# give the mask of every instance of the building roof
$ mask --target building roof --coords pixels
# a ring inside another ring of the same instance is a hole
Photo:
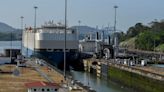
[[[45,82],[39,81],[37,82],[25,83],[25,85],[27,88],[40,87],[50,87],[59,88],[60,87],[59,84],[55,83]]]

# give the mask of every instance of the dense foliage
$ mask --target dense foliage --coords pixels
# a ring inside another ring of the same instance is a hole
[[[152,51],[158,48],[155,48],[162,44],[164,44],[164,21],[159,21],[161,22],[155,21],[152,22],[148,24],[150,25],[146,25],[148,26],[141,24],[143,23],[138,23],[134,26],[129,28],[126,34],[119,33],[122,34],[120,37],[122,40],[123,41],[129,39],[133,37],[136,37],[135,44],[135,48],[137,49],[146,50],[150,50]],[[162,48],[161,51],[163,51]]]

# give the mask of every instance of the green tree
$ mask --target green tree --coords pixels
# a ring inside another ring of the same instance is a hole
[[[154,50],[155,47],[159,45],[160,41],[160,37],[159,36],[156,32],[151,31],[147,31],[140,33],[137,37],[136,42],[135,40],[136,48],[144,50]]]
[[[134,26],[129,28],[127,32],[127,36],[126,34],[127,38],[129,38],[134,37],[138,35],[142,32],[146,31],[150,29],[149,27],[142,24],[143,23],[138,23]]]

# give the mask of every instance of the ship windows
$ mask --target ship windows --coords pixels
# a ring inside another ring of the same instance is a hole
[[[46,51],[46,49],[36,49],[36,51]]]
[[[61,49],[54,49],[55,52],[60,52],[64,50]]]
[[[50,91],[50,89],[47,89],[47,91]]]
[[[69,50],[71,49],[66,49],[67,52],[71,51]]]
[[[73,34],[76,32],[73,30],[72,33]]]
[[[36,89],[33,90],[36,91]]]
[[[76,52],[78,50],[74,49],[70,49],[70,52]]]
[[[47,49],[48,52],[53,52],[53,49]]]
[[[56,92],[58,89],[55,89]]]

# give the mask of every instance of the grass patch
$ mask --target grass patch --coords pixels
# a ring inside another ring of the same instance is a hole
[[[114,81],[126,86],[126,87],[131,88],[135,90],[138,90],[140,92],[163,92],[164,88],[164,81],[160,81],[148,78],[149,77],[142,76],[135,73],[133,73],[123,70],[117,68],[112,66],[110,66],[109,69],[108,77],[113,81]]]

